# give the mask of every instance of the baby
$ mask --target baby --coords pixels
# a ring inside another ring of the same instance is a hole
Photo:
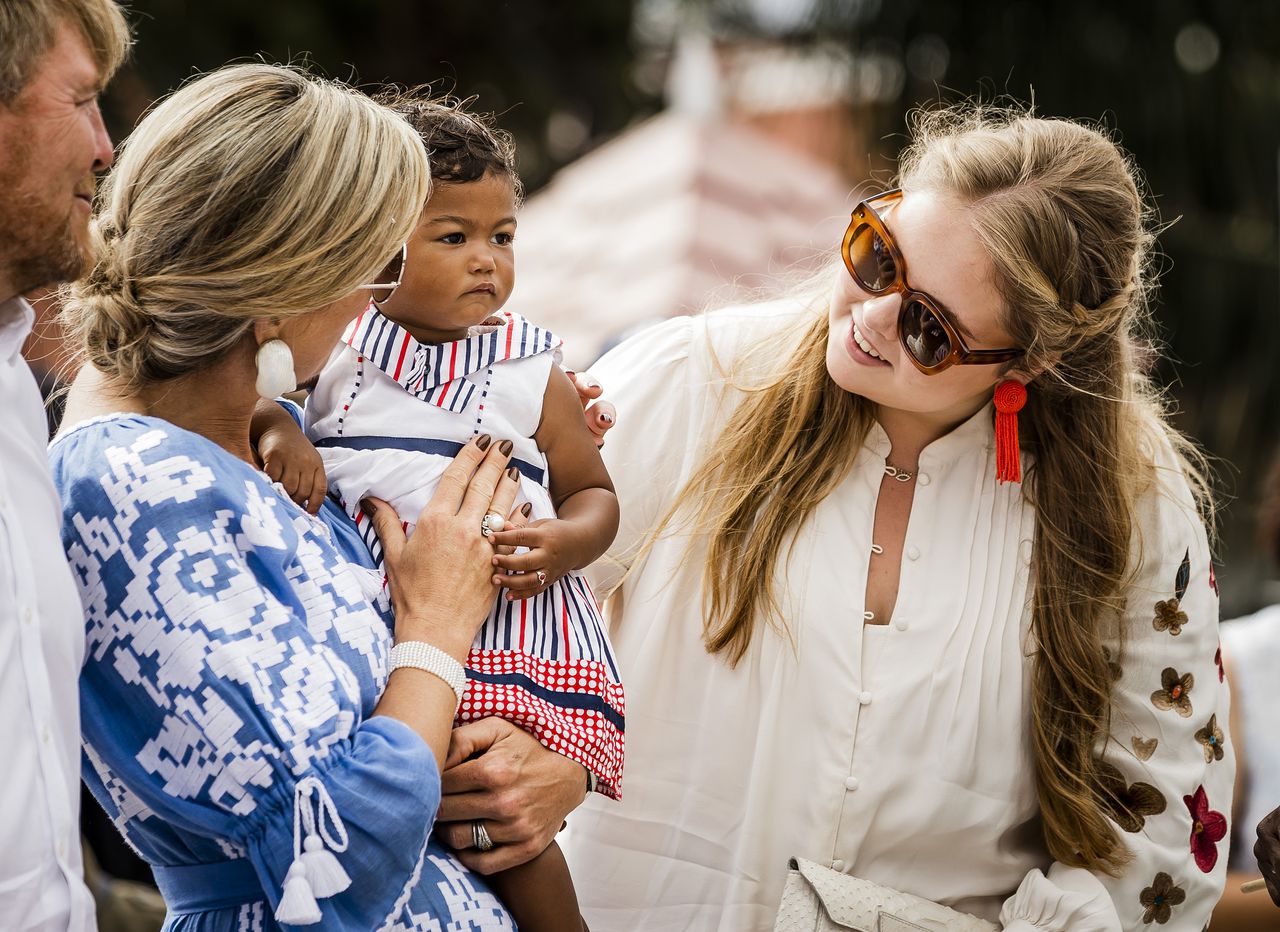
[[[420,513],[446,466],[465,442],[482,433],[513,445],[511,464],[521,473],[519,500],[529,527],[493,533],[495,544],[524,544],[517,552],[494,556],[499,595],[467,658],[467,690],[457,713],[458,724],[497,714],[525,728],[546,746],[584,765],[589,786],[611,798],[619,795],[623,752],[623,692],[604,624],[586,580],[577,572],[606,551],[618,528],[618,503],[582,411],[578,393],[557,363],[560,342],[553,334],[502,308],[515,283],[513,246],[520,189],[510,137],[452,101],[403,97],[390,102],[421,135],[430,154],[433,188],[390,297],[380,296],[347,329],[306,402],[306,437],[284,412],[261,408],[253,429],[267,468],[299,502],[320,497],[310,477],[325,474],[329,491],[355,520],[376,561],[381,561],[381,546],[359,503],[368,495],[388,501],[402,517]],[[566,864],[555,843],[534,861],[490,878],[522,930],[584,929]],[[490,842],[477,831],[477,845]]]

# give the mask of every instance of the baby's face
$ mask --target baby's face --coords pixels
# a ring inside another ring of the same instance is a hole
[[[402,284],[382,307],[382,313],[406,327],[421,342],[445,342],[465,337],[468,328],[481,322],[504,306],[514,286],[515,191],[510,179],[487,172],[480,180],[462,183],[436,182],[421,219],[408,244],[408,256]]]

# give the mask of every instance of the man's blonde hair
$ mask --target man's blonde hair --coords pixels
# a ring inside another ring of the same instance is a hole
[[[131,43],[130,31],[122,10],[114,0],[3,0],[0,4],[0,104],[11,107],[30,82],[40,61],[54,45],[59,27],[64,23],[71,25],[82,35],[98,67],[101,84],[105,84],[118,68],[126,56]]]
[[[176,378],[216,361],[250,332],[255,319],[298,315],[337,301],[377,274],[412,233],[429,193],[429,167],[422,141],[403,118],[351,88],[289,68],[263,64],[228,66],[195,80],[156,106],[128,138],[101,191],[101,207],[91,226],[96,262],[87,276],[64,292],[63,319],[69,337],[93,366],[130,386]]]

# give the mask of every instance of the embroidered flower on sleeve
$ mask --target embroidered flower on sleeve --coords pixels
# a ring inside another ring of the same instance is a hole
[[[1188,621],[1186,613],[1180,610],[1180,603],[1186,592],[1190,577],[1189,549],[1185,554],[1175,577],[1175,593],[1172,599],[1156,602],[1153,626],[1157,631],[1168,631],[1172,636],[1177,636]]]
[[[1156,708],[1167,711],[1173,709],[1182,717],[1189,717],[1193,711],[1192,704],[1189,697],[1194,684],[1194,675],[1190,673],[1179,675],[1173,667],[1167,667],[1162,671],[1161,678],[1162,688],[1152,693],[1151,701]]]
[[[1225,677],[1225,671],[1222,656],[1222,650],[1220,645],[1215,654],[1214,660],[1219,672],[1219,681],[1222,682]]]
[[[1131,745],[1136,756],[1141,760],[1145,761],[1151,758],[1158,745],[1158,739],[1153,737],[1151,738],[1144,738],[1136,735],[1131,738]]]
[[[1216,597],[1220,594],[1215,570],[1211,561],[1209,568],[1209,584]]]
[[[1183,797],[1192,819],[1190,838],[1190,847],[1198,868],[1205,873],[1211,872],[1216,864],[1218,853],[1215,845],[1226,836],[1228,825],[1226,817],[1220,812],[1210,809],[1205,790],[1201,785],[1193,795]]]
[[[1206,725],[1195,732],[1195,739],[1202,745],[1206,763],[1222,760],[1223,756],[1224,733],[1218,726],[1216,720],[1216,714],[1212,714]]]
[[[1188,622],[1188,615],[1179,609],[1179,600],[1175,598],[1169,600],[1156,602],[1153,621],[1153,627],[1158,631],[1168,631],[1171,635],[1176,636],[1180,634],[1183,626]]]
[[[1171,917],[1172,907],[1183,904],[1186,894],[1182,888],[1174,884],[1170,875],[1164,872],[1158,872],[1151,885],[1143,889],[1139,897],[1140,903],[1145,909],[1143,920],[1144,924],[1149,924],[1154,921],[1159,924],[1166,924]]]
[[[1135,782],[1130,786],[1119,769],[1105,760],[1097,760],[1097,766],[1103,801],[1116,823],[1126,832],[1134,833],[1142,831],[1146,817],[1164,812],[1167,805],[1165,797],[1153,786],[1144,782]]]

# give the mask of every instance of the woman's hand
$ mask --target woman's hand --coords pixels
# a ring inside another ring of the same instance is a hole
[[[597,448],[603,448],[605,433],[615,425],[616,411],[612,403],[602,400],[603,390],[597,381],[588,373],[577,373],[565,370],[577,391],[584,410],[584,418],[589,429],[595,435]]]
[[[487,875],[524,863],[545,850],[564,823],[566,816],[583,801],[586,793],[586,772],[580,764],[542,746],[532,735],[504,719],[488,718],[454,728],[442,778],[443,796],[436,823],[436,834],[457,851],[459,859],[471,870]],[[472,821],[481,820],[496,846],[486,853],[473,848]]]
[[[504,515],[510,510],[518,488],[518,472],[506,468],[512,448],[510,440],[492,444],[487,434],[464,446],[444,473],[434,494],[419,516],[413,536],[407,539],[398,515],[387,503],[372,497],[361,502],[380,539],[394,613],[396,639],[427,641],[463,662],[494,598],[491,580],[494,546],[481,532],[483,517],[492,510]]]

